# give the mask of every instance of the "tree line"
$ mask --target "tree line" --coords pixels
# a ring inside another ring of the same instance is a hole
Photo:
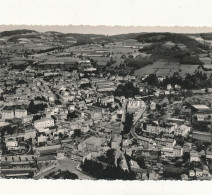
[[[173,76],[168,77],[168,75],[163,81],[159,81],[159,80],[156,74],[151,74],[142,82],[145,82],[150,85],[158,87],[165,87],[169,84],[171,84],[173,86],[177,85],[184,89],[196,89],[207,88],[211,88],[212,86],[212,73],[208,79],[208,77],[206,73],[202,73],[201,71],[197,70],[196,70],[194,74],[187,73],[184,79],[176,71],[173,75]]]
[[[119,167],[109,165],[105,167],[102,164],[92,160],[88,160],[86,159],[81,165],[82,170],[89,174],[90,175],[98,179],[117,180],[115,179],[128,180],[134,180],[135,178],[135,173],[124,170]]]

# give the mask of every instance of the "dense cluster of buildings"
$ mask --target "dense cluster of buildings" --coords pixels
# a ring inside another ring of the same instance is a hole
[[[28,64],[27,68],[21,71],[15,68],[10,69],[6,66],[1,66],[0,77],[0,120],[1,142],[1,176],[6,178],[15,177],[24,177],[42,178],[50,172],[54,171],[60,166],[60,162],[66,159],[79,165],[89,160],[102,163],[104,167],[112,164],[126,171],[135,173],[137,179],[143,180],[170,179],[212,179],[212,95],[210,90],[201,90],[201,94],[194,90],[191,96],[186,96],[185,91],[179,86],[169,84],[164,89],[150,86],[142,82],[143,79],[130,75],[123,76],[109,73],[99,73],[96,66],[92,65],[89,55],[109,55],[109,51],[102,49],[97,50],[92,54],[88,55],[82,51],[77,52],[75,47],[74,59],[64,62],[61,58],[70,54],[69,50],[54,54],[47,54],[62,60],[36,62],[32,65]],[[118,96],[115,92],[119,85],[124,85],[129,82],[137,89],[137,93],[128,98],[127,94]],[[113,151],[113,157],[108,161],[108,152]]]

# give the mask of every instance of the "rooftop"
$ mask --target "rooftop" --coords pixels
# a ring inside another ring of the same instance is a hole
[[[201,110],[210,109],[208,106],[204,105],[193,105],[191,106],[198,110]]]

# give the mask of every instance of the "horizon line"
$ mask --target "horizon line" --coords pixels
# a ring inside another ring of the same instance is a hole
[[[110,35],[116,35],[123,34],[149,32],[162,32],[183,33],[191,34],[208,33],[212,33],[212,26],[181,26],[177,25],[169,26],[151,26],[125,25],[127,26],[119,25],[71,25],[73,24],[67,25],[60,25],[56,24],[52,25],[45,25],[29,24],[31,25],[25,24],[0,24],[0,31],[21,30],[21,29],[34,30],[40,32],[45,32],[52,31],[64,33],[70,33],[89,34]]]

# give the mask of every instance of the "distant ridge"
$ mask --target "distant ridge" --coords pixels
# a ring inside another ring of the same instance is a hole
[[[153,26],[107,26],[101,25],[97,26],[79,25],[69,25],[65,26],[59,25],[0,25],[0,32],[5,31],[23,29],[36,30],[34,31],[44,32],[53,31],[65,33],[70,33],[91,34],[98,34],[109,35],[126,34],[131,33],[152,32],[166,32],[185,33],[208,33],[212,32],[212,27],[190,27],[192,26],[185,27],[175,26],[171,27]]]

